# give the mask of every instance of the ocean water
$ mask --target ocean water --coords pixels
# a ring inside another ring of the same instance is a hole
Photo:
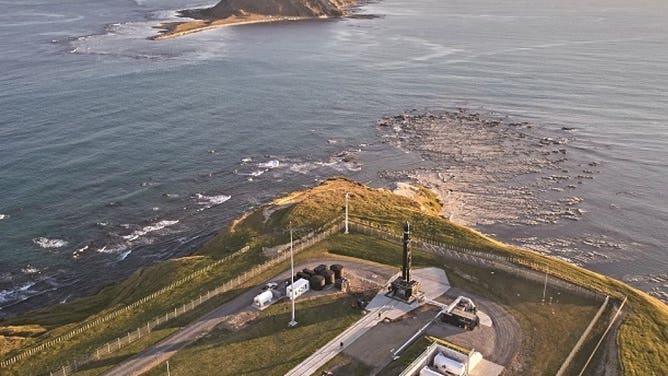
[[[663,1],[512,1],[383,0],[363,6],[361,13],[379,17],[230,27],[157,42],[146,40],[157,23],[174,18],[174,10],[207,4],[186,1],[31,1],[3,0],[0,21],[0,217],[0,315],[8,315],[51,302],[64,301],[92,291],[148,263],[192,252],[202,241],[239,214],[285,192],[312,185],[327,177],[345,175],[376,186],[391,186],[393,182],[380,176],[382,170],[420,167],[425,163],[416,155],[405,154],[383,143],[375,120],[411,109],[451,109],[460,107],[493,112],[549,130],[576,127],[570,158],[598,164],[596,178],[577,189],[585,212],[580,221],[541,226],[512,227],[499,223],[478,228],[522,245],[532,238],[561,239],[560,246],[605,255],[584,265],[622,279],[662,298],[668,290],[667,203],[668,169],[668,4]],[[342,151],[356,155],[354,162],[343,161]]]

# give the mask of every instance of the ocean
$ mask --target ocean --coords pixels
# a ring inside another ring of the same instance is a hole
[[[369,17],[228,27],[162,41],[147,40],[158,23],[174,19],[174,10],[207,5],[185,0],[112,2],[97,0],[1,0],[0,109],[0,317],[87,294],[148,264],[193,252],[203,241],[240,214],[289,191],[311,186],[331,176],[346,176],[377,187],[393,187],[397,171],[434,167],[420,155],[387,142],[376,121],[408,111],[451,111],[461,108],[530,124],[541,134],[556,134],[568,128],[568,159],[578,166],[595,166],[592,177],[574,190],[582,215],[576,219],[529,225],[487,220],[474,226],[505,241],[552,253],[628,282],[664,300],[668,300],[667,232],[668,132],[668,4],[664,1],[512,1],[383,0],[366,4],[358,12]]]

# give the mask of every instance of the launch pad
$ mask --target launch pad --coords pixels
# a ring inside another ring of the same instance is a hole
[[[412,257],[409,244],[410,242],[410,225],[407,221],[404,226],[403,245],[402,272],[401,276],[392,281],[387,295],[393,298],[410,304],[423,296],[420,290],[421,285],[419,281],[411,280],[411,275]]]

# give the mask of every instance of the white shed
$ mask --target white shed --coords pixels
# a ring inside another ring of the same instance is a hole
[[[289,299],[292,300],[300,296],[309,290],[309,281],[305,279],[301,278],[293,282],[295,283],[286,287],[286,294]]]
[[[273,298],[273,295],[271,290],[267,290],[254,297],[253,304],[258,307],[261,308],[270,303]]]
[[[461,376],[465,375],[465,364],[457,360],[448,357],[442,353],[439,352],[435,357],[433,362],[434,368],[443,374],[449,373],[454,375]]]

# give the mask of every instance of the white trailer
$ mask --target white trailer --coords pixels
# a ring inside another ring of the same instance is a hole
[[[266,305],[270,304],[273,298],[273,294],[271,290],[267,290],[254,297],[253,303],[256,307],[260,308],[264,308]]]
[[[295,283],[286,287],[286,294],[289,299],[292,300],[300,296],[309,291],[309,282],[305,279],[301,278],[293,282]]]

